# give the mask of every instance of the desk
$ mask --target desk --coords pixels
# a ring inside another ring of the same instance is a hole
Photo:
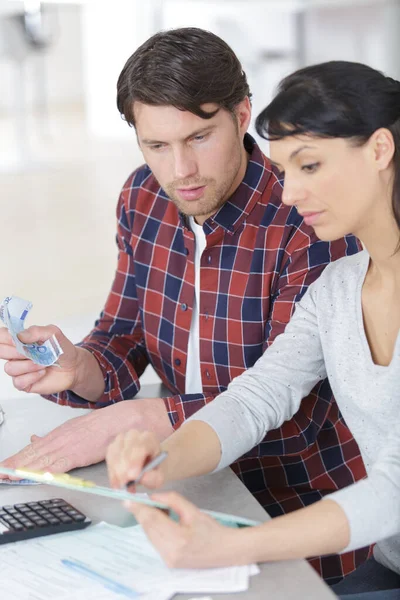
[[[213,597],[223,600],[235,599],[252,600],[268,599],[273,600],[328,600],[336,597],[305,561],[288,561],[260,565],[261,573],[251,579],[249,591],[241,594],[224,594]],[[35,395],[27,395],[18,399],[6,400],[2,398],[1,403],[6,414],[4,424],[0,426],[0,460],[27,444],[31,433],[44,434],[71,417],[86,413],[81,409],[74,409],[55,405]],[[263,522],[269,518],[264,510],[229,468],[228,468],[218,473],[176,483],[172,487],[202,508],[231,513]],[[104,521],[120,526],[129,526],[134,524],[134,518],[117,502],[107,498],[90,496],[67,490],[42,486],[20,488],[0,486],[0,505],[58,497],[63,497],[85,513],[95,522]],[[104,462],[96,465],[74,471],[77,475],[90,479],[101,485],[107,485],[107,476]],[[141,397],[158,395],[161,386],[144,386],[141,392]],[[177,595],[178,600],[188,600],[188,595]]]

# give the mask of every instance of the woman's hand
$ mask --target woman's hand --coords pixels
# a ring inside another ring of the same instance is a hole
[[[175,492],[166,492],[152,495],[152,499],[168,505],[179,517],[179,523],[175,522],[161,510],[133,502],[125,502],[124,504],[144,529],[149,539],[158,551],[168,567],[191,568],[206,568],[248,564],[253,561],[247,555],[241,540],[245,531],[223,526],[209,516],[203,513],[195,506],[183,497]]]
[[[144,466],[161,452],[161,447],[160,442],[156,435],[150,432],[143,432],[131,430],[126,433],[122,433],[118,435],[108,448],[106,458],[109,478],[111,486],[115,488],[122,488],[127,482],[136,480]],[[163,467],[163,462],[160,466],[145,473],[139,482],[148,488],[158,488],[162,486],[164,482]],[[129,491],[134,492],[134,486],[130,486]]]

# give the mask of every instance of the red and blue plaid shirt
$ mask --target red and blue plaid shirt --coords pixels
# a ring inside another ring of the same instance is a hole
[[[121,193],[117,209],[119,258],[115,279],[104,309],[94,328],[81,345],[92,352],[99,362],[105,378],[104,396],[94,405],[68,391],[51,397],[62,405],[101,407],[135,396],[140,387],[139,378],[148,364],[152,365],[171,394],[164,402],[174,428],[227,388],[230,381],[255,363],[265,350],[285,328],[295,304],[330,261],[358,251],[358,242],[351,236],[331,243],[320,241],[294,209],[281,203],[282,184],[278,174],[250,136],[246,136],[245,145],[251,156],[244,179],[230,199],[203,225],[208,244],[201,257],[199,322],[202,393],[184,394],[188,342],[195,296],[194,236],[185,218],[162,190],[148,166],[142,166],[129,177]],[[358,448],[341,416],[326,380],[304,400],[298,413],[280,428],[270,432],[261,445],[233,465],[234,470],[272,517],[283,514],[312,503],[331,491],[344,487],[366,475]],[[333,584],[368,557],[368,549],[342,555],[313,559],[312,563],[326,580]]]

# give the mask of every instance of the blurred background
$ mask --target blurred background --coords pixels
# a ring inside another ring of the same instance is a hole
[[[395,0],[101,0],[54,0],[38,1],[0,0],[0,298],[13,294],[30,300],[35,304],[30,322],[39,324],[58,323],[76,342],[88,330],[102,307],[111,284],[116,263],[115,230],[115,209],[120,188],[131,171],[142,162],[133,132],[121,119],[115,105],[116,81],[125,61],[143,41],[159,29],[186,26],[198,26],[215,32],[231,45],[241,60],[253,93],[254,117],[268,103],[279,80],[297,67],[332,59],[344,59],[364,62],[400,79],[400,2]],[[146,371],[145,380],[154,381],[153,373]],[[7,392],[13,393],[8,381]]]

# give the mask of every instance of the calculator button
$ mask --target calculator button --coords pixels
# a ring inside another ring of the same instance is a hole
[[[18,509],[20,513],[25,513],[30,512],[30,508],[28,506],[24,505],[15,505],[20,507]]]
[[[29,518],[36,517],[37,515],[37,513],[33,511],[28,511],[24,513],[25,516]]]
[[[48,522],[46,520],[42,519],[37,519],[39,520],[34,521],[37,526],[42,527],[48,525]]]
[[[13,529],[16,531],[20,531],[24,530],[24,529],[23,525],[22,525],[18,523],[14,525],[13,524]]]
[[[82,514],[81,515],[80,513],[74,516],[73,515],[73,520],[77,522],[81,522],[85,521],[86,517]]]
[[[39,509],[40,507],[40,505],[36,502],[31,502],[27,503],[27,506],[34,510]]]
[[[60,520],[54,517],[50,517],[48,520],[51,525],[58,525],[60,524]]]
[[[12,510],[14,507],[11,505],[6,505],[1,508],[5,511],[11,510],[10,509]]]
[[[8,523],[14,530],[15,528],[16,525],[20,525],[17,520],[9,520]]]
[[[0,532],[2,528],[2,526],[8,527],[7,528],[8,530],[10,526],[9,525],[5,520],[0,518]]]
[[[60,517],[60,521],[63,523],[70,523],[72,522],[72,518],[66,515],[67,516],[64,516]]]
[[[19,510],[24,509],[26,506],[26,504],[15,504],[14,507],[15,508]]]

